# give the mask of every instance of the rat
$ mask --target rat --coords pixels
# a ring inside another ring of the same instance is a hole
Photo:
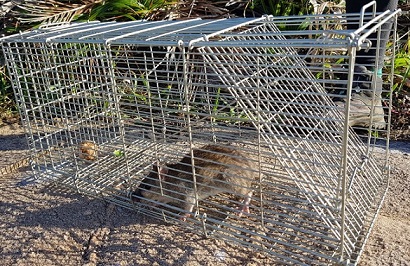
[[[243,198],[238,216],[242,216],[245,213],[249,213],[249,206],[253,192],[252,184],[256,177],[256,167],[254,162],[250,160],[247,154],[232,147],[220,146],[212,144],[193,150],[193,159],[196,182],[196,189],[199,201],[221,193],[230,193],[239,196]],[[196,204],[194,178],[192,163],[191,154],[186,154],[178,163],[162,165],[158,163],[154,163],[151,171],[141,182],[139,186],[132,194],[132,199],[137,202],[144,199],[149,199],[152,205],[183,202],[184,215],[180,219],[184,221],[191,215]]]

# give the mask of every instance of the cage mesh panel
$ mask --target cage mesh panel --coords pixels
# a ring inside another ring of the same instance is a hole
[[[167,221],[179,222],[182,200],[174,204],[150,207],[132,202],[132,193],[152,168],[153,162],[176,162],[190,152],[191,143],[197,148],[210,143],[233,146],[249,154],[249,160],[257,164],[255,188],[251,203],[251,214],[239,218],[233,206],[240,206],[242,195],[222,194],[200,201],[197,216],[184,225],[196,231],[230,240],[269,253],[280,262],[299,264],[337,263],[341,260],[357,260],[385,191],[386,183],[386,158],[372,152],[381,146],[377,134],[359,134],[351,129],[346,132],[344,111],[334,103],[331,97],[337,95],[337,88],[348,88],[348,71],[354,64],[346,48],[353,46],[344,27],[346,23],[357,23],[361,16],[355,15],[324,16],[319,19],[312,16],[248,19],[105,23],[83,23],[44,28],[3,39],[2,44],[33,157],[33,169],[38,179],[58,183],[64,187],[118,204]],[[82,154],[81,145],[90,140],[93,144],[94,157],[88,159]],[[343,169],[346,174],[346,191],[343,195]],[[343,133],[348,133],[347,146],[343,146]],[[395,14],[389,13],[378,19],[393,18]],[[368,21],[376,15],[364,15],[364,21]],[[381,23],[376,22],[370,25],[380,29]],[[364,28],[356,37],[368,34]],[[370,127],[367,132],[378,132]],[[346,158],[346,170],[342,164]],[[342,156],[345,147],[347,156]]]
[[[254,117],[255,127],[261,128],[262,137],[271,143],[271,137],[275,139],[274,143],[290,143],[286,155],[290,160],[284,160],[283,163],[290,176],[295,178],[296,183],[312,202],[318,214],[325,218],[325,222],[338,234],[340,226],[340,221],[334,218],[339,215],[338,209],[340,190],[334,188],[340,187],[340,181],[336,178],[339,174],[340,157],[336,157],[332,164],[328,154],[341,154],[342,139],[338,132],[343,132],[342,123],[336,121],[342,121],[338,110],[328,97],[324,97],[325,91],[315,80],[305,63],[297,54],[293,47],[287,48],[265,49],[256,47],[251,49],[243,48],[238,52],[219,44],[215,47],[198,43],[205,46],[200,50],[215,73],[219,73],[223,82],[247,112],[249,117]],[[348,200],[346,222],[349,228],[359,228],[363,226],[364,218],[379,188],[376,186],[364,187],[371,190],[366,192],[357,184],[357,190],[351,193],[355,195],[372,194],[370,198],[353,197]],[[355,138],[349,148],[349,168],[360,167],[365,151],[360,139]],[[253,27],[244,33],[247,39],[260,41],[261,28],[266,29],[266,23],[258,27]],[[356,239],[349,243],[347,248],[350,253],[361,232],[356,230],[349,230],[345,233],[348,239]],[[243,41],[243,37],[239,34],[219,41],[232,42],[236,40]],[[362,183],[370,177],[366,175],[357,176],[352,182]],[[335,206],[334,210],[315,205],[319,201],[325,206]],[[312,140],[325,141],[330,145],[311,143]],[[295,142],[286,142],[286,136],[290,133]],[[377,183],[381,183],[379,171],[372,179],[376,179]],[[280,32],[272,23],[269,32]],[[278,33],[278,41],[283,40],[283,36]],[[279,153],[273,144],[273,153]],[[366,171],[373,173],[371,165]],[[223,56],[227,49],[229,57]],[[305,136],[309,136],[309,141],[305,141]],[[233,76],[227,73],[238,73]],[[305,182],[300,182],[301,176]],[[246,58],[241,58],[244,53]]]

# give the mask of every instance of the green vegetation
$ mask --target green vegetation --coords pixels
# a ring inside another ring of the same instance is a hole
[[[125,20],[150,19],[155,16],[155,13],[168,10],[171,6],[176,4],[176,1],[156,0],[142,0],[138,1],[132,0],[107,0],[109,1],[102,2],[94,6],[88,14],[84,14],[78,18],[81,20],[98,20],[102,21],[107,20],[114,20],[118,21]]]
[[[255,0],[253,5],[251,8],[262,11],[262,13],[277,16],[301,15],[314,13],[314,8],[311,3],[313,2],[309,0],[298,0],[300,1],[294,0],[287,1],[281,0]]]
[[[153,20],[193,17],[213,18],[222,17],[227,17],[230,13],[236,16],[269,14],[280,16],[312,14],[319,14],[337,11],[343,11],[343,1],[339,0],[330,1],[322,0],[255,0],[240,4],[236,3],[227,6],[228,0],[215,1],[211,0],[196,1],[192,0],[185,1],[179,0],[61,0],[38,1],[33,0],[25,0],[17,6],[3,7],[4,16],[2,34],[7,35],[38,27],[42,23],[62,23],[74,21],[94,20],[109,21],[120,21],[144,19]],[[396,75],[394,97],[398,98],[394,102],[397,106],[393,109],[394,114],[407,112],[407,117],[410,107],[406,107],[410,84],[408,77],[410,70],[410,40],[405,40],[398,48],[395,59],[395,67],[394,71]],[[2,56],[0,55],[0,106],[0,120],[18,113],[9,79]],[[130,97],[136,97],[143,102],[146,96],[137,91],[130,91]],[[400,22],[406,26],[410,19],[407,14]],[[223,104],[222,99],[216,98],[216,106]],[[400,35],[407,36],[407,29],[404,25],[405,30]],[[399,0],[399,4],[406,4],[406,0]],[[166,89],[162,94],[167,95]]]
[[[397,77],[399,82],[400,81],[404,81],[405,78],[409,77],[410,67],[410,39],[408,35],[406,35],[407,39],[403,42],[398,42],[402,44],[398,46],[398,51],[394,59],[394,73]],[[395,86],[394,90],[400,91],[406,83],[404,82],[400,82],[395,84]]]
[[[397,51],[395,56],[394,61],[393,93],[392,97],[393,101],[392,110],[392,128],[398,130],[397,134],[398,134],[400,138],[404,138],[408,139],[410,137],[405,132],[409,132],[410,126],[410,56],[410,37],[406,33],[402,39],[398,41]],[[391,69],[391,63],[386,66],[389,72]]]

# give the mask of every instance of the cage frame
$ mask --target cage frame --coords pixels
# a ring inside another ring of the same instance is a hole
[[[340,264],[355,264],[360,256],[373,224],[385,196],[387,185],[379,198],[380,202],[375,204],[377,207],[372,218],[368,224],[369,227],[360,244],[358,240],[357,250],[347,252],[344,247],[347,240],[345,238],[345,230],[346,205],[348,194],[348,190],[353,178],[348,174],[348,161],[349,155],[348,151],[351,131],[349,127],[349,115],[354,71],[355,53],[357,49],[364,49],[369,48],[369,43],[366,39],[371,32],[360,35],[356,33],[361,33],[368,29],[374,21],[378,25],[382,24],[398,14],[399,10],[392,12],[387,11],[376,15],[373,9],[373,19],[360,27],[355,34],[345,33],[350,36],[349,42],[351,45],[349,55],[349,70],[347,84],[347,95],[344,115],[344,131],[342,143],[342,156],[343,160],[341,163],[343,171],[341,181],[341,189],[342,215],[340,234],[340,245],[339,254]],[[183,81],[182,83],[185,96],[189,95],[190,81],[189,77],[192,73],[188,69],[191,51],[199,47],[225,47],[231,45],[229,42],[224,42],[209,40],[213,37],[229,31],[230,27],[207,35],[201,34],[187,42],[180,40],[161,43],[165,46],[178,47],[181,49],[181,55],[183,59]],[[30,137],[36,134],[31,131],[34,126],[30,124],[30,116],[25,104],[20,104],[19,107],[22,114],[22,120],[25,127],[31,149],[31,153],[33,165],[33,171],[41,176],[42,175],[52,174],[46,171],[49,166],[39,167],[36,163],[37,152],[41,151],[52,156],[52,151],[45,147],[36,147],[36,144],[30,142]],[[121,42],[129,42],[129,39],[123,40],[119,36],[105,39],[103,44],[99,40],[98,43],[107,50],[108,61],[112,60],[111,55],[116,54],[110,50],[113,45],[121,45]],[[68,36],[73,36],[73,32],[67,32],[53,37],[44,38],[39,41],[52,46],[53,43],[71,43],[74,39],[63,39]],[[24,90],[17,84],[13,83],[13,88],[15,92],[18,103],[24,102]],[[124,140],[125,133],[125,129],[120,126],[117,132],[122,140],[122,150],[127,151],[129,142]],[[107,80],[115,87],[118,80],[116,74],[112,72],[112,67],[108,67],[108,71]],[[389,176],[388,158],[388,136],[386,142],[386,157],[384,173],[386,184]],[[193,134],[190,127],[188,127],[188,137],[189,149],[192,153],[195,141]],[[125,199],[120,198],[105,199],[127,208],[136,209],[134,204],[124,205],[121,201]],[[133,171],[130,165],[135,162],[128,158],[125,152],[123,163],[127,166],[124,173],[129,173]],[[49,28],[45,27],[39,30],[40,34],[48,34],[50,30],[65,29],[66,25]],[[269,16],[251,20],[254,22],[265,20],[280,21],[288,18],[276,18]],[[157,44],[153,41],[149,39],[144,41],[136,40],[132,44],[137,45],[143,44],[148,46]],[[17,71],[17,67],[12,65],[13,58],[6,53],[8,68]],[[324,45],[315,41],[314,43],[299,44],[299,47],[309,48],[313,45],[319,46]],[[232,27],[236,29],[249,24],[250,19],[243,19],[243,24],[237,23]],[[121,94],[115,91],[110,96],[114,97],[110,102],[116,103],[121,101],[117,98]],[[0,40],[4,49],[10,41],[11,37],[5,37]],[[21,43],[26,42],[22,39],[29,33],[21,33],[14,41],[18,43],[21,37]],[[186,110],[190,109],[190,101],[189,97],[184,97]],[[80,165],[76,165],[77,169],[73,173],[77,176],[81,171],[87,170],[87,164],[84,169],[79,169]],[[198,214],[198,219],[200,223],[204,223],[207,218]],[[248,44],[249,47],[260,47],[265,44],[257,43]],[[300,21],[309,18],[316,19],[316,16],[300,16]],[[88,43],[91,41],[78,38],[77,43]],[[95,193],[91,192],[87,195],[94,196],[101,195],[96,188]],[[96,23],[100,26],[112,26],[112,23]],[[87,31],[90,24],[85,24],[83,29],[78,32]],[[280,48],[286,47],[287,43],[275,44]],[[114,104],[113,110],[119,112],[119,105]],[[190,117],[188,110],[187,112],[187,123],[190,124]],[[371,147],[369,137],[367,146],[368,152]],[[14,72],[12,76],[17,77],[20,73]],[[367,158],[363,158],[363,164],[367,164]],[[365,9],[360,16],[362,19],[365,15]],[[160,24],[165,22],[152,22],[152,24]],[[283,35],[290,35],[294,32],[287,32]],[[390,124],[390,112],[388,115],[388,124]],[[175,22],[183,24],[188,22],[183,21]],[[77,187],[77,190],[82,193],[86,193]],[[272,47],[272,43],[266,44],[266,46]],[[340,47],[340,44],[336,43],[334,47]],[[317,31],[312,30],[312,34],[317,34]],[[330,34],[335,32],[329,31],[325,32]],[[29,41],[35,43],[35,38]],[[387,136],[389,133],[389,128],[387,128]],[[145,31],[152,30],[148,27]],[[106,168],[101,168],[102,173]],[[197,23],[203,20],[197,19]],[[207,234],[206,228],[203,233]],[[390,94],[390,105],[392,99]],[[293,19],[298,19],[298,17],[293,17]],[[368,135],[372,134],[369,130]],[[53,147],[52,144],[47,147]],[[131,37],[135,32],[130,34]],[[130,178],[129,174],[126,179]],[[331,46],[331,43],[326,44]],[[357,169],[361,168],[359,165]],[[125,35],[123,37],[129,37]]]

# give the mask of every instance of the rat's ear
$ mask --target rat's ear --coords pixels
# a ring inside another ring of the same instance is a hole
[[[166,177],[168,172],[168,168],[164,166],[162,166],[157,162],[153,164],[153,172],[155,172],[158,176],[158,178],[162,181],[166,180]]]

